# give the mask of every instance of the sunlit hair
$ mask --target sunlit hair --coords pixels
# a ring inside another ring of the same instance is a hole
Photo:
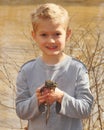
[[[37,26],[40,20],[49,20],[62,24],[64,24],[66,29],[68,28],[69,24],[69,16],[67,10],[62,7],[62,6],[51,3],[45,3],[47,4],[43,4],[37,7],[33,13],[31,14],[31,18],[34,31],[36,31]]]

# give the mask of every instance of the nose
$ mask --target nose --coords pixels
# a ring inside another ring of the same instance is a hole
[[[55,42],[55,40],[53,36],[49,36],[48,42],[54,44]]]

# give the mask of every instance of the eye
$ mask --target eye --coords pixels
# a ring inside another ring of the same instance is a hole
[[[44,33],[43,33],[39,35],[45,37],[48,35]]]
[[[59,36],[62,34],[59,32],[58,32],[54,35]]]

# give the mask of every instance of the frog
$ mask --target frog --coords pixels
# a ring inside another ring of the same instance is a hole
[[[46,79],[45,84],[40,90],[40,93],[42,93],[46,90],[44,89],[47,89],[55,91],[56,86],[57,88],[57,83],[51,80],[47,80]],[[45,105],[47,109],[46,110],[46,123],[47,125],[50,115],[50,104],[48,103],[44,103],[44,105]]]

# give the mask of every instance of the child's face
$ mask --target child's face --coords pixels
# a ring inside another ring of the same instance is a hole
[[[60,54],[60,52],[61,54],[65,46],[65,43],[69,35],[69,32],[65,30],[67,29],[61,24],[57,24],[54,22],[47,20],[43,20],[43,21],[41,20],[38,25],[37,28],[36,32],[33,32],[33,37],[36,42],[43,53],[43,57],[44,55],[46,56],[50,56],[55,55],[55,56]]]

